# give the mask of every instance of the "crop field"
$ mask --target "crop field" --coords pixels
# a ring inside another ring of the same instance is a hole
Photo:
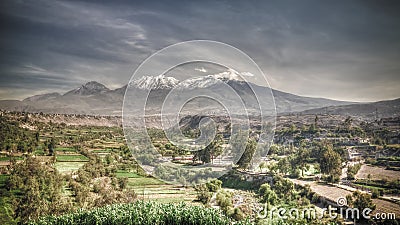
[[[88,211],[81,211],[71,214],[64,215],[56,217],[51,216],[32,223],[32,225],[47,224],[99,224],[97,225],[105,224],[109,225],[114,224],[186,224],[206,224],[225,225],[232,224],[231,220],[213,208],[206,208],[198,206],[188,206],[184,204],[165,204],[153,202],[148,202],[138,201],[132,204],[106,206]],[[235,224],[248,224],[250,223],[242,221]]]
[[[147,186],[141,186],[143,187],[136,186],[134,189],[139,199],[146,200],[151,200],[159,202],[168,203],[172,203],[185,202],[190,204],[194,204],[193,201],[196,197],[196,193],[193,188],[188,188],[178,187],[171,185],[149,185]]]
[[[359,171],[356,176],[357,179],[369,179],[368,176],[370,173],[372,181],[373,180],[380,180],[385,179],[389,181],[398,180],[400,176],[400,171],[388,170],[382,167],[373,166],[367,165],[362,165],[361,169]]]
[[[176,186],[164,183],[164,182],[159,180],[152,177],[145,177],[132,172],[129,172],[120,170],[116,172],[116,177],[124,177],[128,178],[128,187],[134,190],[137,195],[139,199],[146,200],[153,200],[159,202],[168,203],[185,202],[190,203],[196,198],[196,193],[193,188],[185,188],[180,186]]]
[[[135,178],[139,178],[143,176],[138,175],[137,173],[125,171],[123,170],[119,170],[116,172],[116,176],[119,177]]]
[[[68,161],[66,162],[56,162],[54,166],[60,173],[70,173],[76,171],[86,163],[84,162],[74,162]]]
[[[137,195],[139,199],[146,200],[153,200],[158,202],[167,203],[187,202],[191,204],[196,197],[196,193],[193,188],[187,188],[177,187],[173,185],[167,184],[157,179],[140,175],[136,173],[125,170],[117,170],[116,175],[117,178],[128,178],[127,184],[128,188],[133,189]],[[83,142],[81,148],[85,149],[103,158],[109,154],[114,153],[119,153],[119,149],[125,145],[125,140],[122,134],[118,135],[114,134],[111,136],[104,136],[104,133],[109,132],[109,128],[101,127],[91,127],[89,130],[82,127],[76,127],[76,129],[70,128],[57,130],[51,132],[47,132],[41,135],[41,141],[43,142],[51,137],[55,136],[60,139],[67,140],[79,138],[79,136],[91,135],[97,138],[91,138]],[[77,149],[72,146],[57,146],[54,150],[56,153],[56,160],[54,167],[61,173],[72,173],[82,167],[89,160],[86,156],[79,154]],[[42,156],[38,156],[44,160],[47,160],[51,157],[45,156],[47,154],[44,149],[37,149]],[[3,160],[8,162],[8,158]]]

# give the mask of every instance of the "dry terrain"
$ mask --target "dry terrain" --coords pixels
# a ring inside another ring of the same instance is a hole
[[[368,174],[371,174],[371,179],[374,180],[380,180],[385,179],[389,181],[396,180],[400,179],[400,171],[388,170],[384,169],[386,168],[381,167],[366,165],[362,165],[359,171],[356,176],[357,179],[368,179]]]

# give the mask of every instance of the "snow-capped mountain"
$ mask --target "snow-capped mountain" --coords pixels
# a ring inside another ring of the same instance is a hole
[[[222,81],[226,82],[230,80],[242,80],[240,75],[244,75],[244,73],[240,73],[232,69],[227,70],[227,71],[215,74],[199,77],[192,78],[185,80],[181,82],[173,77],[168,77],[164,75],[154,76],[144,76],[138,79],[131,82],[129,87],[135,87],[139,89],[147,90],[164,89],[171,89],[176,87],[185,89],[206,88],[217,84]]]
[[[260,104],[264,104],[268,107],[271,90],[267,87],[260,86],[242,81],[242,76],[253,76],[250,74],[245,74],[232,70],[216,74],[193,78],[181,81],[175,78],[162,75],[156,76],[146,76],[133,81],[127,85],[117,89],[111,90],[102,84],[94,81],[85,84],[62,95],[55,93],[40,95],[28,98],[23,101],[13,100],[6,100],[0,101],[0,109],[4,109],[12,111],[45,112],[43,113],[62,113],[116,115],[120,115],[125,93],[127,87],[135,87],[146,92],[151,90],[147,99],[141,99],[142,93],[131,92],[132,104],[140,105],[142,101],[147,101],[147,105],[149,109],[148,113],[158,113],[155,109],[159,108],[172,88],[178,87],[190,90],[197,88],[202,92],[207,91],[206,88],[215,93],[219,93],[223,96],[229,97],[231,93],[226,91],[225,84],[229,85],[243,100],[248,108],[255,108],[258,103],[254,96],[253,89],[259,93]],[[278,112],[295,112],[328,106],[333,106],[350,104],[350,102],[343,102],[320,98],[303,97],[275,90],[272,90],[276,104],[276,108]],[[203,103],[195,102],[188,104],[189,109],[194,111],[213,106],[207,102]],[[183,90],[181,98],[184,99],[185,92]]]
[[[135,87],[139,89],[143,89],[147,90],[154,89],[170,89],[175,87],[179,82],[180,81],[172,77],[165,77],[165,75],[160,75],[158,76],[144,76],[136,80],[132,81],[129,85]]]
[[[227,71],[215,74],[199,77],[197,77],[185,80],[178,84],[178,87],[181,88],[193,89],[198,88],[207,88],[217,84],[223,81],[225,82],[231,80],[242,80],[239,73],[232,69],[230,69]]]

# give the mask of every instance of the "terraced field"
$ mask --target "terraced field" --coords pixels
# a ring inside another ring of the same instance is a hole
[[[378,180],[387,179],[388,181],[397,180],[400,178],[400,171],[388,170],[382,167],[373,166],[367,165],[362,165],[359,171],[356,176],[357,179],[368,179],[368,174],[370,174],[372,180]]]
[[[150,177],[144,177],[132,172],[118,171],[117,173],[117,177],[128,177],[128,187],[133,189],[138,196],[139,199],[146,200],[154,200],[160,202],[166,203],[177,202],[192,202],[196,197],[196,191],[192,188],[186,188],[167,184],[157,179]]]

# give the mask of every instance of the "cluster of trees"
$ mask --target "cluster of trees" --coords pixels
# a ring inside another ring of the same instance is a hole
[[[13,165],[10,170],[10,175],[6,177],[5,186],[5,191],[0,193],[0,212],[4,212],[0,217],[0,221],[6,221],[11,224],[25,221],[34,220],[46,215],[57,215],[72,211],[81,208],[88,208],[98,207],[115,203],[126,203],[133,202],[136,197],[135,192],[127,188],[127,178],[116,178],[116,164],[112,163],[115,159],[111,158],[105,162],[96,155],[92,155],[86,152],[85,154],[89,157],[89,162],[72,175],[62,175],[50,164],[30,155],[22,162]],[[73,195],[65,195],[64,191],[69,189]]]
[[[311,217],[294,217],[288,216],[284,219],[274,216],[270,217],[269,211],[274,207],[283,208],[288,212],[294,208],[301,212],[303,208],[308,210],[313,207],[310,202],[320,204],[324,201],[315,193],[311,190],[310,186],[307,185],[303,187],[294,185],[291,181],[279,175],[274,175],[272,183],[265,183],[261,185],[257,193],[261,203],[266,203],[259,213],[262,216],[266,216],[262,224],[341,224],[338,217],[334,219],[327,217],[316,220]]]
[[[16,121],[9,120],[6,116],[0,116],[0,148],[9,152],[33,152],[36,148],[39,142],[39,134],[25,128],[20,128],[20,122]]]
[[[11,173],[6,182],[6,192],[1,196],[4,201],[10,203],[2,206],[9,209],[9,221],[24,221],[36,219],[44,215],[56,215],[67,212],[72,208],[72,201],[62,194],[62,189],[65,182],[62,175],[61,175],[52,167],[41,162],[35,158],[30,156],[21,163],[15,164],[11,170]]]
[[[327,142],[315,143],[312,145],[307,145],[303,142],[301,142],[300,146],[289,151],[287,156],[282,157],[278,157],[275,159],[279,162],[268,166],[270,172],[275,173],[279,173],[283,175],[287,175],[288,174],[295,177],[304,176],[304,172],[309,169],[311,165],[325,175],[324,178],[329,182],[334,182],[338,181],[341,174],[341,166],[344,159],[345,154],[341,148],[334,148],[333,145]],[[279,151],[278,147],[274,147],[274,152]],[[284,148],[280,147],[279,149]]]
[[[225,190],[221,188],[222,181],[216,179],[208,181],[207,183],[194,186],[197,193],[197,200],[209,207],[211,198],[215,195],[215,199],[216,203],[220,208],[225,215],[238,221],[245,219],[245,215],[239,207],[234,207],[233,202],[233,192]]]
[[[349,166],[347,172],[347,179],[352,180],[356,179],[355,178],[356,173],[357,174],[361,167],[361,164],[359,163],[352,166]]]

